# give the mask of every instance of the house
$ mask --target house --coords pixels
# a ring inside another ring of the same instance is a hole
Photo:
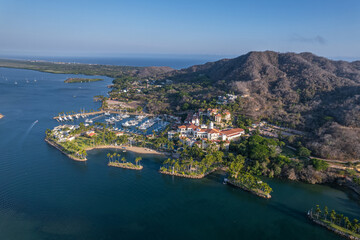
[[[231,113],[230,112],[226,110],[227,111],[224,111],[223,115],[224,113],[224,118],[226,121],[231,120]]]
[[[245,133],[244,129],[238,128],[235,128],[233,129],[222,130],[221,132],[222,136],[222,140],[228,140],[230,141],[238,138]]]
[[[222,117],[223,116],[219,113],[215,115],[215,122],[220,123],[221,123]]]
[[[214,109],[208,108],[207,110],[207,114],[209,117],[212,116],[216,115],[218,113],[218,109]]]

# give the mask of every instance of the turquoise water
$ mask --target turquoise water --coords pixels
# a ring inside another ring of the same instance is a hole
[[[352,217],[360,218],[359,199],[350,191],[345,191],[327,186],[306,184],[272,179],[268,181],[274,190],[273,198],[269,200],[262,199],[240,190],[222,184],[223,173],[215,173],[204,179],[198,180],[176,178],[157,173],[163,158],[149,155],[143,155],[144,170],[138,171],[107,167],[106,154],[111,150],[94,150],[89,152],[88,161],[84,163],[72,161],[55,149],[44,142],[44,131],[58,124],[51,117],[62,111],[68,112],[82,108],[98,108],[98,103],[93,103],[92,96],[106,93],[106,86],[112,82],[108,77],[104,82],[65,84],[63,80],[76,75],[43,73],[32,71],[0,68],[0,112],[6,116],[0,122],[0,239],[82,239],[86,240],[111,239],[342,239],[336,235],[310,223],[304,213],[315,204],[326,205]],[[127,152],[126,157],[131,160],[136,157],[135,153]]]

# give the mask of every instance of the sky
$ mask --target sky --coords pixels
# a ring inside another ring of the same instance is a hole
[[[299,1],[287,0],[252,0],[246,1],[214,0],[133,0],[129,1],[117,0],[112,1],[108,0],[95,1],[69,0],[54,1],[50,0],[0,0],[0,54],[79,56],[109,56],[162,54],[167,55],[205,55],[236,56],[252,51],[271,50],[281,52],[312,52],[321,56],[343,59],[360,59],[360,0],[303,0]]]

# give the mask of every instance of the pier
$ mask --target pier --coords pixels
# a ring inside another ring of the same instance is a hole
[[[120,110],[100,110],[98,111],[85,113],[81,113],[67,114],[62,114],[67,117],[71,116],[73,118],[77,116],[77,115],[86,117],[89,116],[95,115],[108,113],[113,114],[117,114],[124,113]],[[149,116],[155,116],[152,114],[144,113],[140,113],[132,112],[134,113],[128,112],[126,112],[126,114],[131,115],[143,115],[148,117]],[[59,120],[60,117],[64,117],[59,115],[60,116],[56,116],[52,118],[55,120]],[[101,116],[103,116],[102,114]]]

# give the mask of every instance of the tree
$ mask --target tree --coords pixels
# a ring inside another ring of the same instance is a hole
[[[332,210],[330,214],[330,218],[332,223],[334,223],[336,219],[336,214],[335,210]]]
[[[126,162],[126,158],[124,157],[122,157],[121,160],[124,164]]]
[[[328,207],[326,205],[324,208],[324,216],[326,221],[327,219],[327,217],[329,213],[328,211]]]
[[[311,153],[312,152],[308,149],[302,146],[298,149],[298,152],[297,152],[300,157],[309,157]]]
[[[143,159],[141,157],[137,157],[135,160],[136,165],[138,165],[138,163]],[[139,166],[141,166],[140,163]]]
[[[316,210],[317,218],[318,220],[321,213],[321,210],[319,206],[320,205],[316,205]]]

